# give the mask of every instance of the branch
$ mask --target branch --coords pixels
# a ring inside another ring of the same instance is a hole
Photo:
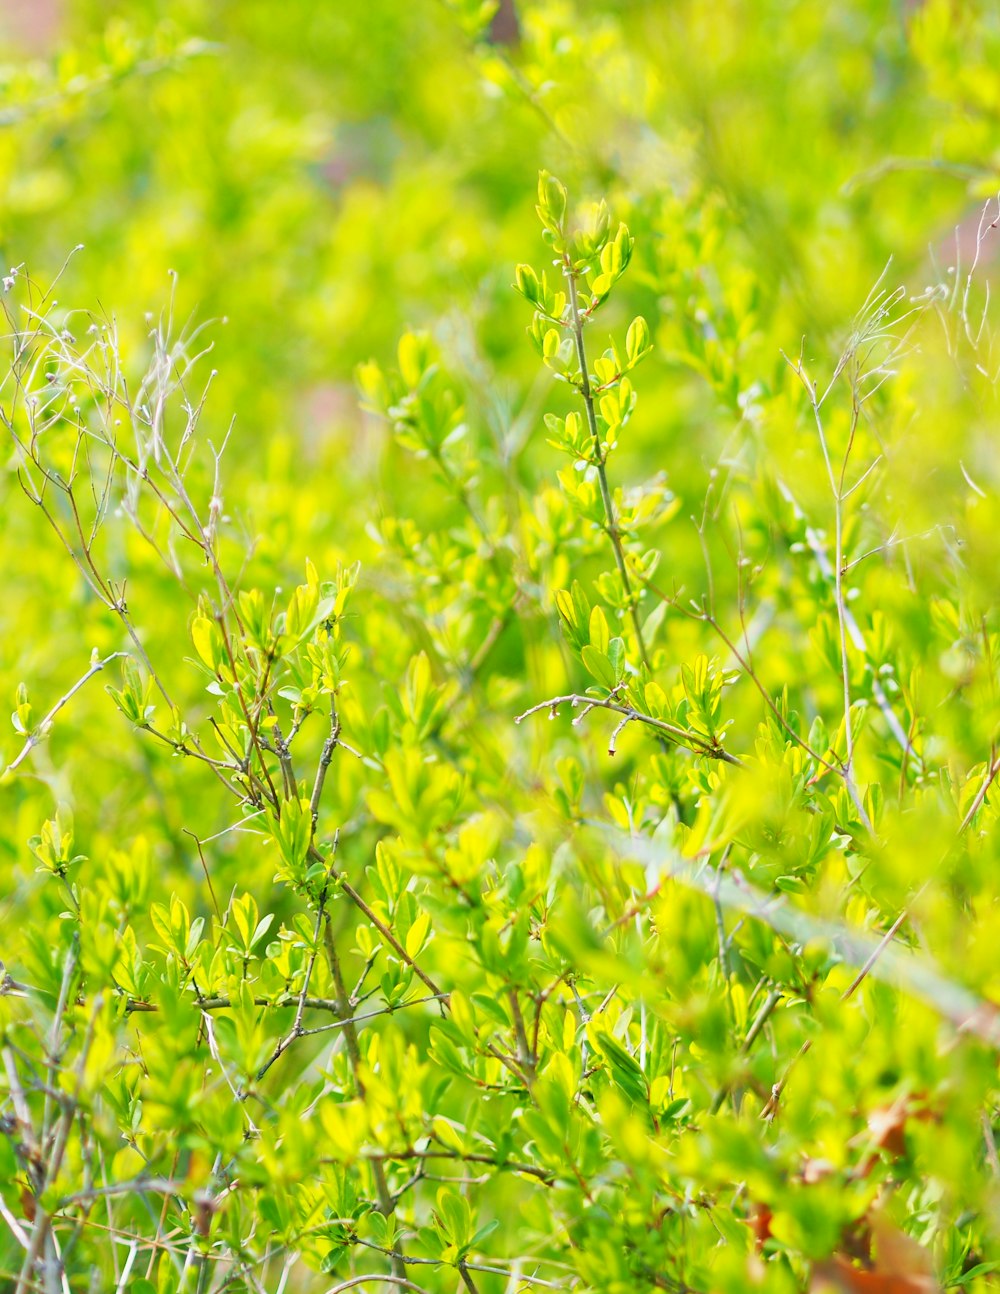
[[[366,1097],[366,1088],[356,1027],[351,1018],[351,1003],[346,990],[335,940],[328,914],[321,914],[323,922],[323,934],[325,950],[339,1005],[341,1018],[344,1023],[344,1036],[347,1053],[357,1095],[362,1101]],[[395,1203],[389,1190],[383,1163],[377,1160],[372,1162],[372,1171],[381,1214],[388,1220],[395,1212]],[[399,1252],[393,1252],[391,1259],[393,1273],[397,1278],[405,1279],[405,1256]]]
[[[49,726],[56,715],[87,682],[114,660],[127,657],[129,653],[118,651],[100,659],[93,659],[90,667],[84,675],[63,695],[40,721],[28,736],[20,752],[6,768],[0,776],[4,776],[15,771],[27,756],[31,749],[40,743],[46,734]]]
[[[722,748],[676,725],[643,713],[631,707],[607,698],[603,699],[576,694],[565,694],[537,704],[515,717],[515,723],[520,723],[531,715],[548,709],[551,717],[555,717],[559,706],[565,704],[575,708],[582,705],[584,709],[573,721],[574,725],[579,724],[592,709],[603,709],[624,716],[624,722],[617,726],[613,735],[609,753],[614,754],[614,742],[626,723],[634,721],[644,724],[669,737],[678,745],[703,755],[740,768],[742,761]]]
[[[425,1288],[404,1277],[385,1274],[367,1274],[352,1277],[326,1290],[324,1294],[340,1294],[354,1287],[371,1282],[393,1285],[400,1288],[415,1292],[415,1294],[428,1294]]]
[[[803,943],[814,939],[828,941],[845,963],[860,967],[858,975],[842,996],[847,1001],[867,975],[872,975],[901,989],[928,1004],[959,1031],[973,1034],[988,1045],[1000,1049],[1000,1012],[982,997],[947,977],[930,959],[893,945],[893,940],[908,912],[905,908],[886,933],[877,940],[866,932],[835,920],[819,917],[795,907],[780,895],[766,893],[745,880],[731,875],[719,876],[699,865],[699,860],[687,858],[656,843],[595,822],[595,826],[621,858],[639,860],[654,870],[657,884],[646,898],[655,897],[668,879],[719,901],[722,906],[762,922],[777,933]]]
[[[330,733],[324,743],[319,762],[310,801],[310,812],[313,832],[315,833],[321,799],[326,776],[335,750],[339,743],[341,726],[335,703],[331,698]]]
[[[638,612],[638,602],[631,586],[607,477],[605,459],[601,451],[600,439],[589,376],[583,333],[584,321],[579,308],[577,288],[577,276],[568,253],[564,258],[564,272],[567,279],[571,321],[580,369],[580,391],[585,407],[588,425],[593,441],[594,458],[606,520],[605,529],[611,541],[625,596],[628,603],[641,661],[649,669],[649,661]]]
[[[448,1149],[439,1151],[431,1149],[421,1150],[413,1148],[403,1151],[380,1151],[363,1157],[368,1158],[376,1158],[386,1161],[422,1161],[439,1159],[458,1162],[483,1164],[503,1170],[520,1173],[534,1177],[547,1185],[551,1185],[556,1179],[556,1175],[552,1172],[529,1163],[509,1160],[499,1160],[494,1156],[480,1152],[461,1152]]]

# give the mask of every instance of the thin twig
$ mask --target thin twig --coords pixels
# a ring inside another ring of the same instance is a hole
[[[103,670],[114,660],[127,658],[128,653],[119,651],[110,654],[104,658],[92,660],[91,666],[63,696],[59,699],[39,722],[28,736],[21,750],[11,763],[7,764],[4,774],[12,772],[18,768],[33,747],[39,744],[44,738],[53,719],[59,712],[90,679]]]
[[[568,705],[574,708],[582,705],[585,709],[573,722],[578,723],[591,709],[604,709],[624,716],[627,722],[635,721],[644,724],[669,737],[677,744],[695,752],[737,767],[742,766],[742,761],[718,745],[701,738],[697,734],[665,721],[643,713],[630,706],[622,704],[609,698],[598,698],[577,694],[566,694],[538,703],[514,718],[516,723],[520,723],[529,716],[546,710],[554,718],[559,706]],[[620,724],[616,733],[622,728]]]
[[[564,257],[564,273],[567,281],[571,328],[573,332],[580,372],[579,390],[584,404],[593,444],[593,463],[596,468],[605,515],[605,529],[611,542],[624,593],[634,628],[640,660],[648,669],[649,661],[638,610],[638,600],[632,589],[607,476],[605,458],[602,451],[592,389],[590,383],[584,337],[584,319],[579,308],[576,271],[568,252]]]

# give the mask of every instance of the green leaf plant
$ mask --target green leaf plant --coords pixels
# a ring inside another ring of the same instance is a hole
[[[743,1291],[988,1289],[997,1250],[996,778],[998,629],[969,471],[952,472],[934,526],[961,528],[973,558],[910,544],[902,564],[884,461],[904,453],[910,392],[944,352],[972,384],[990,347],[988,313],[973,327],[970,293],[936,288],[912,298],[877,284],[830,361],[791,358],[756,385],[734,336],[714,396],[744,438],[708,464],[690,524],[663,471],[635,487],[636,370],[661,366],[675,324],[633,312],[628,280],[644,251],[603,200],[577,214],[561,181],[542,171],[537,205],[548,266],[517,265],[515,287],[533,309],[528,334],[565,405],[534,419],[535,445],[499,433],[446,334],[404,333],[394,367],[367,361],[356,372],[362,403],[395,471],[421,486],[357,506],[342,483],[289,468],[255,495],[263,523],[225,499],[230,426],[213,429],[204,331],[176,328],[170,308],[128,347],[113,316],[66,310],[20,270],[3,296],[7,330],[0,410],[25,512],[42,517],[98,646],[53,704],[32,681],[11,694],[15,748],[5,761],[4,794],[36,811],[25,786],[104,788],[98,814],[56,806],[18,855],[18,928],[5,916],[0,1012],[0,1200],[4,1288],[16,1291],[335,1291],[382,1286],[418,1291]],[[303,524],[330,502],[352,518],[348,551],[314,531],[314,561],[267,546],[285,508]],[[668,291],[651,251],[641,268],[655,299]],[[570,460],[553,481],[553,449]]]

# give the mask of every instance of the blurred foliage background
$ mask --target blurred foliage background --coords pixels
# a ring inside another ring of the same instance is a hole
[[[422,649],[451,705],[458,764],[487,801],[551,825],[557,760],[580,759],[621,827],[643,740],[630,729],[615,764],[584,728],[512,726],[518,711],[587,681],[559,643],[551,596],[602,569],[592,546],[577,543],[554,483],[558,457],[543,435],[542,410],[562,407],[525,336],[526,312],[512,290],[515,263],[542,256],[533,199],[539,169],[558,174],[578,199],[604,199],[637,239],[634,262],[597,332],[645,315],[656,347],[637,380],[642,402],[613,463],[618,486],[665,471],[678,513],[648,539],[662,554],[658,581],[698,598],[706,587],[705,550],[695,525],[714,480],[732,479],[732,513],[706,539],[720,603],[738,598],[736,547],[758,565],[753,601],[771,607],[759,677],[797,713],[837,723],[836,651],[830,668],[830,592],[810,565],[806,529],[832,534],[831,496],[788,354],[826,384],[873,284],[902,285],[922,306],[867,444],[883,455],[877,504],[858,501],[846,541],[875,669],[887,664],[918,712],[927,767],[944,770],[963,814],[996,753],[996,487],[996,357],[990,327],[966,329],[958,314],[985,204],[1000,186],[1000,13],[989,0],[847,0],[821,5],[784,0],[514,0],[493,16],[472,0],[316,4],[311,0],[51,0],[47,8],[8,4],[0,15],[0,267],[53,288],[60,306],[115,319],[126,365],[145,366],[151,322],[171,311],[176,330],[208,321],[202,374],[216,370],[200,426],[216,445],[233,429],[224,463],[227,553],[245,585],[291,588],[310,558],[324,575],[360,559],[362,576],[351,607],[355,741]],[[16,926],[59,921],[24,843],[61,804],[73,810],[78,846],[96,860],[119,850],[151,850],[157,891],[205,910],[204,871],[185,829],[205,840],[232,825],[232,806],[213,780],[130,732],[97,681],[79,693],[25,769],[0,789],[1,956]],[[542,610],[523,633],[506,624],[472,688],[465,665],[487,633],[496,608],[471,596],[489,563],[463,540],[450,555],[427,547],[465,522],[463,504],[357,403],[354,373],[368,359],[392,369],[405,330],[429,330],[467,404],[477,491],[491,531],[520,535],[526,562],[518,577]],[[5,451],[0,479],[0,692],[12,708],[25,681],[38,717],[82,675],[90,654],[124,647],[121,623],[95,598],[19,485],[17,460]],[[112,524],[105,555],[169,687],[194,716],[210,713],[201,678],[183,660],[192,606],[136,536]],[[997,1001],[996,841],[986,831],[927,917],[926,941],[947,972]],[[934,779],[892,820],[852,918],[880,929],[954,835]],[[868,1078],[890,1091],[897,1050],[920,1091],[968,1084],[969,1122],[979,1128],[991,1064],[979,1054],[957,1076],[937,1057],[932,1026],[913,1032],[878,998],[890,1021]],[[957,1282],[984,1259],[991,1203],[976,1200],[984,1143],[953,1118],[939,1133],[952,1216],[976,1215],[975,1232],[937,1256]],[[391,816],[365,799],[379,776],[346,760],[333,770],[346,856],[360,871]],[[823,1130],[804,1113],[789,1135],[832,1156],[853,1099],[830,1076],[859,1037],[828,1022],[836,1038],[798,1071],[837,1114]],[[209,851],[214,886],[271,895],[273,863],[230,833]],[[826,1225],[757,1166],[792,1221],[776,1236],[801,1255],[825,1258],[841,1223]],[[748,679],[734,684],[732,749],[753,749],[762,703]],[[656,629],[665,669],[700,642],[701,628],[669,615]],[[681,979],[704,965],[681,909],[660,921],[684,950],[669,974]],[[638,1278],[595,1249],[579,1279],[626,1290]],[[748,1150],[723,1136],[710,1147],[720,1178],[745,1171]],[[873,746],[859,755],[863,784],[907,778]],[[978,312],[994,251],[985,240],[970,300]],[[10,728],[0,739],[0,765],[14,759],[23,739]],[[693,795],[672,772],[651,799]],[[457,935],[438,966],[456,974],[464,956]],[[793,1055],[800,1038],[788,1024],[778,1052]],[[295,904],[282,894],[266,903],[285,918]],[[746,1288],[735,1260],[724,1289]]]

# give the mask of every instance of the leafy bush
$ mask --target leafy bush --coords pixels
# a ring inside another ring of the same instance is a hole
[[[903,20],[860,0],[828,12],[783,4],[463,4],[288,7],[284,25],[268,6],[131,5],[128,24],[80,0],[73,52],[3,72],[4,336],[0,413],[8,444],[0,535],[7,581],[1,670],[14,713],[3,753],[3,963],[0,967],[0,1263],[5,1289],[45,1291],[546,1290],[984,1291],[999,1269],[997,780],[996,351],[986,275],[997,232],[993,10],[930,0]],[[958,192],[973,210],[943,268],[923,247],[952,217]],[[169,264],[180,267],[164,304],[145,315]]]

